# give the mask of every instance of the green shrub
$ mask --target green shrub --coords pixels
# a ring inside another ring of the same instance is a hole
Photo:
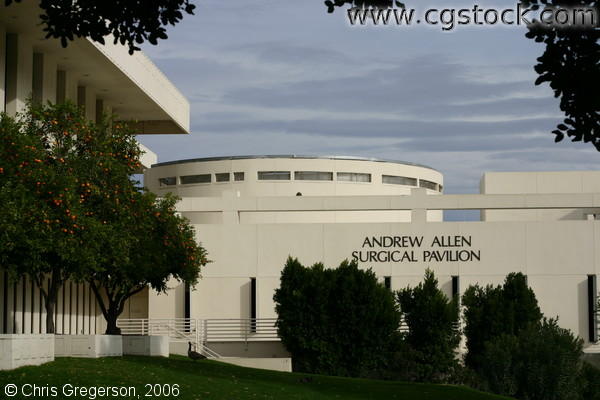
[[[581,396],[583,400],[600,400],[600,370],[587,362],[584,362],[582,368],[580,376],[580,380]]]
[[[458,364],[455,351],[460,341],[460,333],[457,326],[458,320],[458,310],[457,299],[450,300],[438,287],[438,282],[432,271],[426,270],[424,281],[414,288],[408,287],[397,292],[397,298],[401,312],[409,328],[405,336],[407,346],[403,350],[402,354],[397,355],[396,360],[411,366],[411,373],[406,377],[412,380],[435,382],[442,382],[447,380]],[[395,365],[401,369],[405,369],[396,361]]]
[[[289,258],[282,272],[280,288],[275,291],[274,299],[278,316],[277,325],[280,338],[292,356],[294,371],[345,376],[376,376],[385,368],[392,348],[397,342],[398,329],[400,318],[392,293],[377,281],[375,274],[370,270],[360,270],[356,262],[344,262],[336,269],[327,269],[321,264],[316,264],[309,268],[305,267],[296,259]]]
[[[479,372],[487,388],[496,393],[529,400],[573,400],[580,399],[582,363],[581,359],[582,351],[582,340],[577,338],[568,330],[559,327],[555,319],[544,319],[539,323],[530,325],[515,335],[504,334],[496,337],[485,344],[482,356],[482,365]]]
[[[526,277],[520,273],[512,273],[507,276],[503,285],[495,287],[489,285],[484,288],[477,285],[468,287],[462,298],[462,303],[465,308],[464,314],[465,324],[464,332],[468,350],[465,360],[466,365],[478,371],[482,366],[481,357],[485,347],[485,343],[503,334],[516,335],[523,329],[532,324],[539,322],[542,316],[533,290],[527,286]]]

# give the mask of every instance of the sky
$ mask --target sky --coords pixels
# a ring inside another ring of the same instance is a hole
[[[430,26],[357,27],[349,24],[344,11],[328,14],[322,0],[246,0],[240,1],[198,0],[194,17],[187,15],[181,23],[168,29],[169,38],[157,46],[145,45],[144,51],[189,100],[191,108],[191,133],[187,135],[141,135],[140,141],[157,153],[160,162],[210,156],[278,154],[361,156],[405,161],[427,165],[444,173],[445,193],[477,193],[482,173],[489,171],[530,171],[598,169],[600,155],[590,144],[563,142],[555,145],[552,130],[563,117],[548,85],[535,86],[534,64],[544,47],[524,37],[525,28],[501,26],[463,26],[449,32]],[[420,0],[413,5],[406,0],[407,7],[472,8],[476,1],[451,0],[439,1]],[[480,6],[493,7],[494,2],[484,1]],[[503,0],[503,7],[513,5]]]

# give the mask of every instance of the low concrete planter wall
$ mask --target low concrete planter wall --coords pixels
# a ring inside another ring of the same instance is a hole
[[[275,371],[292,372],[292,362],[291,358],[255,358],[233,357],[225,357],[217,359],[218,361],[239,366],[253,368],[270,370]]]
[[[54,360],[54,335],[50,334],[2,334],[0,337],[0,370],[12,369],[27,365],[40,365]]]
[[[134,355],[157,356],[169,357],[169,336],[122,336],[123,344],[123,355]]]
[[[93,358],[115,356],[123,356],[123,343],[122,336],[118,335],[55,335],[55,357],[74,357]]]

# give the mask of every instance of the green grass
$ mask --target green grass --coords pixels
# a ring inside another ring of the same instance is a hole
[[[60,394],[61,387],[68,383],[77,386],[135,386],[139,399],[152,399],[145,396],[144,384],[180,384],[180,395],[171,399],[191,400],[196,399],[390,399],[418,400],[422,399],[459,400],[489,400],[505,398],[457,386],[409,383],[345,378],[305,374],[276,372],[239,367],[208,360],[194,362],[184,357],[174,356],[167,358],[126,356],[115,358],[87,359],[79,358],[58,358],[54,362],[35,367],[24,367],[10,371],[0,371],[0,399],[4,399],[4,386],[10,383],[20,386],[24,384],[33,384],[58,387],[59,393],[58,397],[28,397],[37,399],[44,398],[60,399],[65,397]],[[87,399],[91,398],[79,396],[69,399]],[[161,395],[160,400],[169,398]],[[24,399],[22,395],[14,399]],[[117,397],[123,400],[128,398]]]

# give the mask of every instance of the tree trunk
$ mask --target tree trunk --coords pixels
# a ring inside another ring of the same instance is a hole
[[[110,335],[121,335],[121,329],[117,327],[117,320],[123,311],[126,300],[130,297],[136,294],[145,288],[145,285],[138,286],[128,291],[125,291],[120,288],[112,291],[105,287],[104,288],[106,295],[106,301],[100,293],[100,288],[95,280],[90,280],[90,285],[99,305],[103,315],[107,323],[107,328],[105,334]]]
[[[43,276],[37,276],[34,280],[41,292],[43,298],[46,311],[46,333],[51,334],[55,334],[54,315],[55,307],[57,300],[58,292],[62,282],[56,272],[52,272],[52,273],[48,289],[44,290],[43,284],[45,277]]]
[[[45,302],[46,314],[46,333],[51,334],[55,333],[54,316],[54,302],[49,301],[47,297]]]
[[[107,328],[105,334],[110,335],[121,335],[121,329],[117,325],[117,319],[120,314],[115,306],[117,305],[113,303],[109,305],[109,308],[105,316],[107,324]]]

